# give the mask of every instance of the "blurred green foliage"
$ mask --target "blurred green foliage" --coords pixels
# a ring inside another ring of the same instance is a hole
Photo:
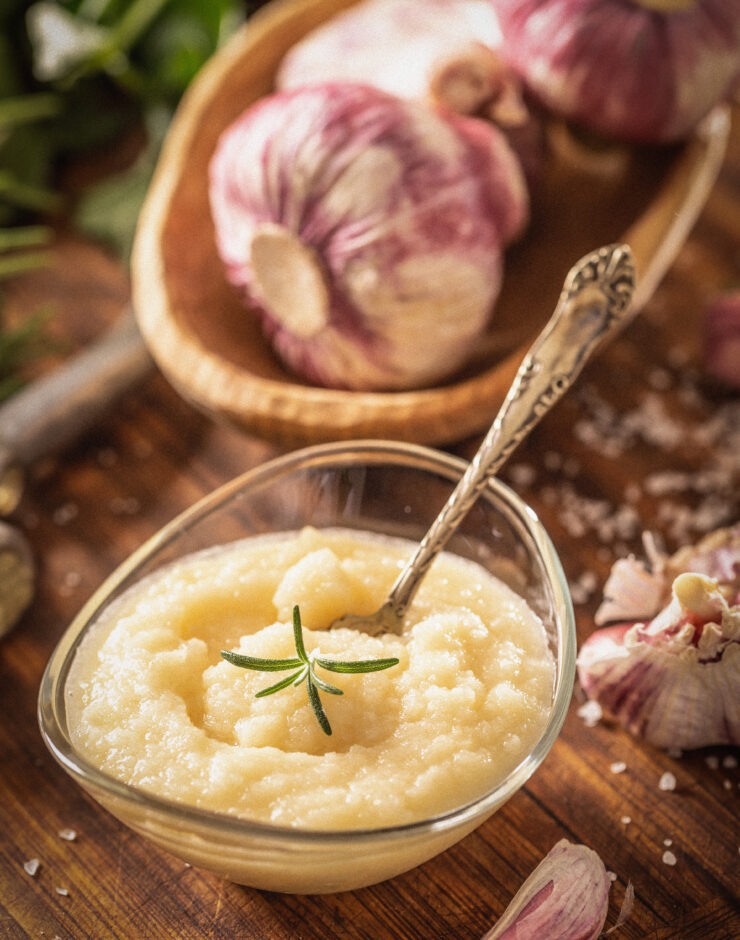
[[[238,0],[40,0],[30,3],[19,0],[0,0],[0,281],[45,263],[54,237],[47,223],[62,211],[73,224],[92,237],[103,240],[126,262],[135,224],[165,130],[181,95],[198,70],[249,13],[261,3],[244,4]],[[122,173],[92,184],[71,203],[59,190],[59,171],[84,154],[116,143],[138,127],[143,129],[146,142],[134,163]],[[38,347],[44,318],[35,316],[15,330],[3,329],[0,305],[0,400],[17,386],[16,372]]]

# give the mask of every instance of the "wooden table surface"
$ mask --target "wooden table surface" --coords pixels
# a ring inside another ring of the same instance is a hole
[[[143,841],[100,808],[71,781],[45,750],[36,722],[36,695],[45,663],[66,625],[94,589],[132,550],[180,511],[221,483],[278,452],[275,447],[215,424],[189,407],[156,372],[127,396],[95,430],[62,456],[35,466],[21,504],[11,518],[31,540],[39,568],[37,598],[17,629],[0,643],[0,936],[8,938],[379,938],[480,938],[497,919],[526,876],[560,838],[581,842],[596,850],[614,876],[607,926],[615,921],[629,881],[637,896],[631,917],[615,936],[631,940],[729,940],[740,937],[740,775],[737,749],[713,747],[687,755],[668,755],[603,722],[589,728],[577,712],[584,698],[577,688],[562,734],[541,769],[501,811],[455,847],[419,868],[378,886],[334,896],[283,896],[238,886],[188,866]],[[615,557],[639,551],[642,528],[659,534],[669,549],[739,518],[740,397],[706,377],[701,354],[702,306],[717,291],[740,282],[740,121],[736,114],[730,150],[719,181],[691,237],[646,311],[585,371],[576,388],[539,426],[502,475],[533,505],[552,535],[573,588],[580,642],[590,633],[604,580]],[[99,248],[66,234],[50,268],[14,282],[8,308],[16,313],[50,303],[55,330],[71,350],[89,340],[115,316],[128,297],[126,273]],[[657,784],[666,771],[676,776],[676,790],[664,792]],[[453,449],[469,457],[478,442],[466,440]],[[33,877],[23,867],[33,858],[41,863]]]

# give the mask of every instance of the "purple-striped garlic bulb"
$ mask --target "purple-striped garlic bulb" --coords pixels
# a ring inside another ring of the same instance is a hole
[[[496,925],[484,936],[482,940],[594,940],[601,935],[608,911],[609,894],[611,883],[603,862],[596,852],[584,845],[571,843],[564,839],[556,844],[527,878]]]
[[[273,94],[256,103],[223,133],[210,166],[210,197],[218,248],[231,281],[244,290],[249,302],[259,313],[277,355],[298,375],[320,385],[360,390],[392,390],[419,387],[450,375],[466,361],[486,328],[501,285],[504,246],[522,231],[528,212],[526,188],[519,163],[499,131],[485,122],[436,111],[360,84],[326,83]]]
[[[683,139],[714,106],[731,94],[740,74],[740,4],[735,0],[491,0],[502,32],[502,50],[531,93],[551,111],[582,126],[617,139],[648,143],[661,143]]]
[[[362,0],[337,14],[307,34],[289,50],[280,65],[276,80],[277,88],[284,89],[325,81],[340,81],[366,83],[403,98],[422,100],[429,97],[456,113],[475,114],[484,109],[493,111],[504,125],[519,125],[526,119],[527,113],[520,96],[520,83],[495,49],[500,43],[500,32],[490,0]]]
[[[669,558],[655,554],[651,569],[631,557],[616,563],[605,587],[605,600],[597,612],[597,622],[612,624],[596,631],[584,642],[578,657],[578,677],[587,697],[598,702],[604,713],[620,722],[632,733],[658,747],[690,749],[713,745],[740,745],[740,525],[713,533],[695,546],[687,546]]]

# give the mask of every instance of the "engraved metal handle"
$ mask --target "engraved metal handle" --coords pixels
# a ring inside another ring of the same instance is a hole
[[[635,285],[634,263],[627,245],[611,245],[595,251],[581,259],[568,273],[558,304],[550,320],[525,357],[497,416],[474,458],[445,505],[394,584],[383,607],[388,621],[400,622],[427,570],[492,477],[522,440],[572,384],[593,352],[607,336],[625,324]]]

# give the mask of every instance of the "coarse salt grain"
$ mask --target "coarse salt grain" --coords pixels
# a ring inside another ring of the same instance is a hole
[[[55,510],[52,517],[54,522],[58,526],[64,526],[76,518],[79,510],[76,504],[72,502],[67,502],[59,507]]]
[[[719,758],[715,755],[710,755],[705,758],[705,762],[707,766],[711,769],[716,770],[719,766]]]
[[[38,858],[33,858],[23,863],[23,867],[25,871],[29,876],[34,877],[37,873],[40,867],[40,862]]]
[[[629,825],[632,821],[630,816],[626,815],[621,817],[621,823],[625,825]]]
[[[663,791],[673,791],[676,787],[676,776],[670,772],[665,772],[661,777],[658,784],[659,789]]]
[[[617,878],[618,877],[616,873],[611,871],[607,871],[607,876],[610,882],[616,882]]]
[[[663,840],[663,845],[666,847],[670,847],[672,844],[672,839],[668,838],[667,838]]]
[[[729,779],[725,779],[723,782],[724,789],[728,790],[728,791],[732,789],[732,783]]]
[[[61,896],[65,896],[65,897],[69,895],[69,891],[66,887],[58,886],[55,889],[56,893]]]
[[[623,773],[627,768],[627,764],[623,761],[613,762],[610,766],[610,771],[614,774],[618,774]]]
[[[728,755],[723,758],[722,763],[723,768],[729,769],[738,767],[738,761],[736,757],[732,755]]]
[[[515,486],[524,487],[531,485],[534,481],[536,477],[536,472],[533,466],[523,463],[512,464],[508,469],[508,474],[509,478]]]
[[[675,854],[670,851],[666,850],[662,856],[662,861],[667,865],[672,866],[676,865],[677,860]]]
[[[595,700],[589,700],[577,709],[577,715],[583,720],[587,727],[593,727],[597,725],[603,716],[602,706]]]
[[[75,841],[77,837],[77,833],[74,829],[70,828],[64,828],[58,831],[58,836],[65,841]]]

